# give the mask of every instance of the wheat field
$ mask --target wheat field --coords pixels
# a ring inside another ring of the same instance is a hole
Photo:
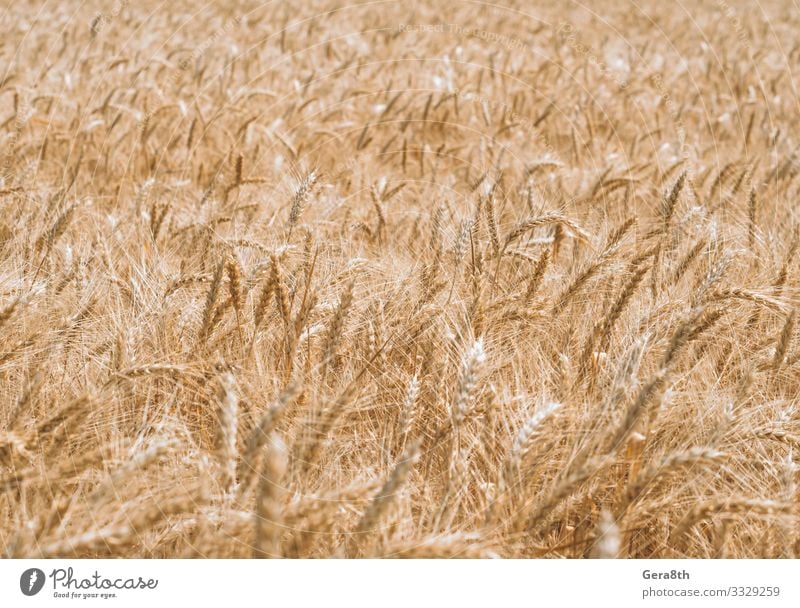
[[[2,8],[0,66],[0,544],[4,557],[800,557],[798,474],[800,374],[798,232],[798,15],[786,2],[691,2],[364,2],[53,2]]]

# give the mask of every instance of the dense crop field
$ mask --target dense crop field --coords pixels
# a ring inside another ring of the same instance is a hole
[[[4,3],[0,25],[0,542],[5,557],[66,556],[187,557],[798,557],[799,553],[800,374],[798,232],[798,13],[789,3],[765,2],[474,2],[99,2]]]

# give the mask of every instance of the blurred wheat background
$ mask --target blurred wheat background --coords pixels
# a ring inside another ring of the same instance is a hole
[[[150,557],[797,557],[800,354],[796,316],[800,300],[798,258],[797,11],[782,2],[445,2],[91,2],[6,3],[2,11],[0,66],[0,546],[5,557],[104,556]]]

